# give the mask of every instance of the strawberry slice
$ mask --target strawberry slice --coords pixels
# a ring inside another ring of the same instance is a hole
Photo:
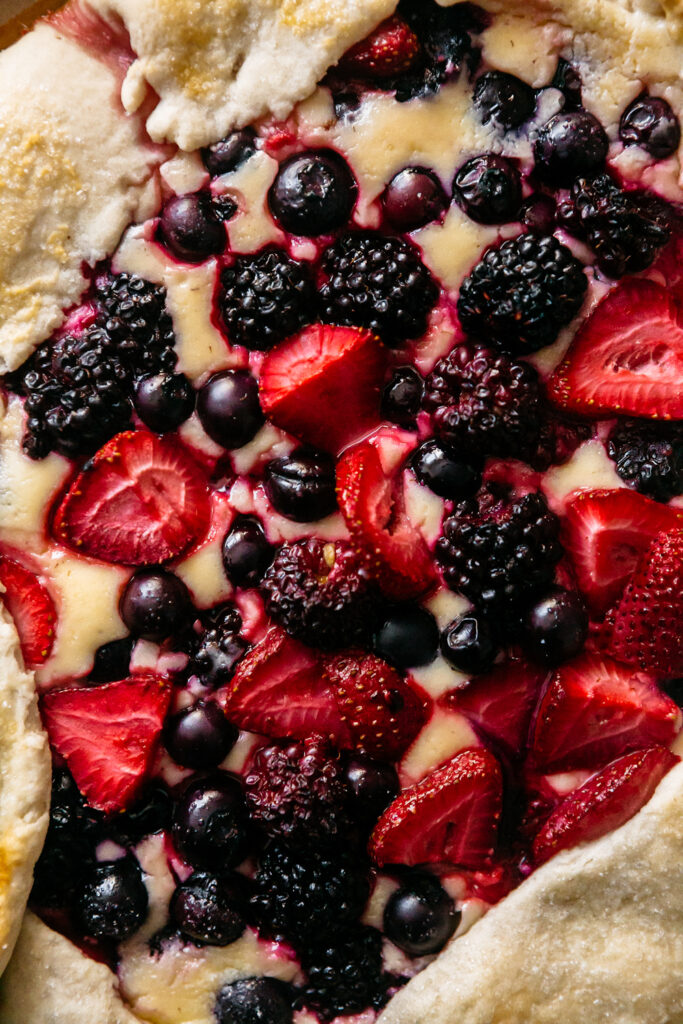
[[[219,693],[219,702],[229,719],[241,728],[275,738],[303,739],[316,732],[325,735],[338,747],[353,747],[349,731],[338,708],[335,696],[329,683],[323,678],[320,661],[316,653],[275,627],[243,659],[229,685]]]
[[[2,599],[15,624],[20,640],[22,654],[27,667],[34,668],[46,661],[50,654],[54,641],[57,618],[55,607],[48,592],[36,575],[14,560],[0,555],[0,587],[2,591]]]
[[[651,676],[595,654],[586,654],[562,666],[553,676],[540,704],[535,724],[532,745],[532,761],[541,771],[554,772],[585,768],[594,769],[627,752],[653,745],[670,745],[680,725],[680,713],[676,704],[659,690]]]
[[[179,555],[204,535],[210,519],[209,491],[203,473],[175,441],[142,431],[121,433],[107,443],[84,468],[73,483],[58,508],[54,518],[53,531],[56,538],[81,553],[108,562],[131,565],[160,563]]]
[[[349,731],[354,747],[378,760],[397,761],[418,735],[429,715],[429,699],[402,678],[397,671],[375,655],[361,652],[349,652],[326,658],[324,673],[334,691],[340,714]]]
[[[401,793],[384,812],[370,838],[369,851],[372,858],[380,866],[387,864],[411,865],[446,862],[472,868],[479,868],[494,852],[502,804],[502,776],[499,764],[493,755],[485,749],[464,750],[414,786]]]
[[[683,390],[680,385],[683,378],[683,311],[674,298],[665,288],[649,280],[631,279],[622,282],[601,301],[576,334],[565,358],[548,382],[548,393],[552,401],[563,408],[586,415],[621,414],[664,419],[683,418]]]
[[[417,64],[421,56],[421,47],[417,37],[405,20],[398,16],[392,16],[384,21],[366,38],[348,50],[340,62],[340,67],[345,73],[366,79],[373,80],[391,77],[405,73]]]
[[[156,749],[171,696],[171,689],[166,680],[152,675],[134,677],[92,688],[54,690],[44,696],[42,702],[43,718],[52,746],[66,761],[79,789],[93,807],[108,813],[124,809],[133,802],[146,776]]]
[[[672,752],[664,747],[653,747],[622,756],[594,775],[578,788],[557,807],[546,821],[534,841],[533,849],[535,862],[541,863],[563,850],[583,842],[597,839],[619,827],[631,818],[648,802],[661,780],[679,760]]]
[[[336,454],[340,450],[378,425],[381,388],[387,365],[387,351],[371,332],[354,327],[344,327],[315,324],[306,328],[267,355],[262,365],[260,383],[261,404],[267,417],[275,424],[303,441]]]
[[[355,548],[364,556],[369,570],[377,579],[384,592],[393,598],[402,599],[417,596],[430,588],[434,580],[433,562],[427,544],[406,513],[403,486],[402,466],[391,474],[385,472],[378,447],[373,443],[366,441],[345,452],[337,465],[337,489],[339,505]]]
[[[643,553],[658,534],[683,525],[683,510],[660,504],[634,491],[625,488],[613,490],[594,490],[581,492],[571,499],[566,509],[563,525],[563,544],[573,563],[579,587],[594,612],[603,613],[617,601]]]
[[[618,659],[664,676],[673,677],[683,675],[683,528],[659,536],[644,555],[639,567],[626,588],[616,608],[607,621],[612,626],[608,649]]]

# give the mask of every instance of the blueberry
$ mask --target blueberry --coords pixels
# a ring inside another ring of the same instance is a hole
[[[130,857],[115,861],[99,863],[89,870],[76,895],[76,915],[84,935],[93,938],[108,938],[121,942],[140,928],[146,918],[148,907],[148,896],[139,867]]]
[[[429,611],[417,605],[403,605],[391,610],[374,636],[373,648],[378,655],[399,668],[418,667],[430,663],[436,655],[439,639],[439,634],[435,619]]]
[[[417,957],[439,952],[453,935],[462,916],[436,877],[420,872],[413,872],[390,897],[385,908],[383,923],[384,932],[391,941],[410,956]]]
[[[345,778],[350,793],[352,815],[364,825],[372,827],[383,812],[398,795],[400,788],[397,772],[391,765],[378,762],[360,754],[350,757],[345,768]]]
[[[251,128],[246,128],[233,132],[222,140],[202,150],[203,161],[210,174],[215,177],[228,173],[234,170],[249,158],[255,151],[255,131]]]
[[[556,225],[556,206],[554,201],[551,197],[541,193],[536,193],[528,198],[522,205],[520,212],[520,219],[530,232],[543,236],[547,236],[553,233]]]
[[[175,575],[164,567],[141,569],[132,576],[123,593],[120,604],[120,614],[126,626],[134,636],[157,642],[167,638],[179,630],[190,616],[192,605],[189,593],[184,583]]]
[[[390,224],[400,231],[412,231],[440,218],[448,204],[447,196],[439,180],[433,172],[421,167],[408,167],[397,173],[392,179],[386,189],[382,198],[383,211]]]
[[[235,981],[224,986],[220,991],[217,998],[214,1011],[217,1024],[292,1024],[292,1009],[287,987],[278,980],[268,977],[253,977]]]
[[[497,645],[493,631],[487,620],[477,612],[469,612],[451,622],[442,633],[440,647],[443,656],[454,669],[465,673],[478,674],[486,671],[493,665],[497,652]]]
[[[478,489],[481,479],[480,470],[469,461],[465,461],[458,458],[435,439],[430,439],[422,444],[414,453],[411,460],[411,466],[418,480],[439,496],[451,500],[458,500],[470,496]]]
[[[391,378],[383,390],[381,402],[381,413],[382,417],[407,429],[416,429],[416,418],[420,410],[424,389],[424,381],[420,374],[411,366],[400,366],[393,370]]]
[[[239,210],[239,206],[237,202],[228,192],[223,193],[214,193],[212,196],[212,206],[216,217],[221,223],[225,223],[231,220]]]
[[[564,95],[564,111],[573,111],[581,108],[582,96],[582,84],[580,76],[576,68],[563,58],[559,58],[557,67],[551,83],[552,87],[559,89]]]
[[[474,89],[473,100],[480,113],[481,119],[484,124],[491,122],[506,130],[519,127],[533,115],[536,102],[534,90],[526,83],[516,77],[501,71],[492,71],[482,74],[478,79]]]
[[[512,162],[504,157],[493,154],[484,154],[467,161],[458,171],[454,179],[453,190],[454,199],[471,219],[481,224],[501,224],[517,219],[522,198],[521,181],[518,170]]]
[[[291,455],[274,460],[267,465],[265,473],[265,489],[270,502],[278,513],[296,522],[314,522],[332,513],[336,508],[336,484],[334,459],[328,454],[307,449],[299,449]]]
[[[225,250],[227,242],[225,229],[215,214],[210,192],[198,192],[182,196],[175,196],[167,201],[161,212],[159,224],[159,235],[162,242],[177,258],[187,262],[201,262],[210,256],[221,253]]]
[[[169,829],[171,824],[172,800],[169,791],[163,783],[154,780],[147,783],[133,806],[125,811],[108,818],[106,822],[106,838],[112,840],[122,846],[132,847],[146,837]]]
[[[226,370],[211,377],[200,389],[197,400],[197,411],[201,424],[210,438],[228,450],[237,449],[251,441],[263,424],[264,418],[259,402],[257,380],[246,370]]]
[[[155,375],[144,377],[137,381],[135,388],[134,403],[136,412],[144,424],[152,430],[158,433],[174,430],[187,420],[194,410],[195,393],[189,380],[182,374],[159,373]]]
[[[295,235],[317,236],[337,230],[347,223],[356,200],[357,188],[355,180],[348,165],[340,155],[330,150],[319,150],[295,154],[284,161],[269,192],[269,205],[274,216],[285,229]]]
[[[167,750],[173,759],[181,766],[200,770],[216,768],[224,759],[232,748],[238,737],[238,730],[226,717],[217,704],[200,701],[196,704],[182,710],[168,719],[164,728],[164,742]]]
[[[528,610],[522,622],[524,646],[531,656],[547,665],[554,666],[577,655],[583,648],[587,636],[588,626],[588,618],[584,604],[579,594],[556,586]]]
[[[181,854],[198,867],[223,869],[237,864],[244,858],[246,851],[246,809],[240,784],[236,776],[224,771],[218,771],[206,778],[192,781],[183,791],[174,810],[173,821],[173,838]]]
[[[619,136],[624,145],[637,145],[644,149],[656,160],[664,159],[672,155],[678,149],[681,139],[681,130],[679,120],[668,102],[662,98],[643,94],[631,103],[620,117]]]
[[[600,169],[604,164],[609,146],[608,138],[600,122],[585,109],[573,112],[556,114],[542,126],[534,143],[534,155],[537,170],[542,177],[556,185],[570,185],[575,178],[589,174]]]
[[[97,684],[118,681],[126,678],[129,674],[130,662],[135,641],[130,636],[101,645],[95,652],[93,667],[88,677],[88,681]]]
[[[240,880],[240,875],[218,876],[205,872],[195,872],[189,879],[178,886],[173,894],[170,904],[170,916],[173,923],[187,936],[196,942],[216,946],[226,946],[238,939],[246,928],[245,914],[247,899],[244,889],[245,879]]]
[[[238,516],[232,524],[223,542],[222,555],[224,568],[229,581],[236,587],[252,587],[259,583],[272,561],[274,553],[273,546],[268,542],[261,524],[255,516]]]

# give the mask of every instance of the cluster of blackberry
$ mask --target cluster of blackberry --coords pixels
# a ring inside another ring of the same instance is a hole
[[[248,650],[249,644],[241,634],[242,624],[241,616],[233,604],[227,603],[204,612],[200,618],[201,632],[193,637],[190,644],[191,652],[190,671],[200,677],[202,683],[212,689],[225,684],[231,679],[237,666]]]

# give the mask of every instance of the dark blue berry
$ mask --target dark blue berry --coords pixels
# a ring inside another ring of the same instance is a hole
[[[240,448],[252,440],[264,422],[264,418],[259,402],[257,381],[248,370],[226,370],[212,376],[200,389],[197,400],[197,410],[201,424],[210,438],[228,450]]]
[[[378,655],[399,668],[418,667],[430,663],[436,655],[439,638],[438,629],[433,614],[418,605],[405,605],[393,608],[388,614],[374,636],[373,648]]]
[[[443,631],[440,645],[443,656],[454,669],[465,673],[478,674],[486,671],[492,666],[498,650],[494,634],[489,622],[477,612],[470,612],[456,619]]]
[[[481,472],[472,462],[461,459],[435,439],[430,439],[422,444],[414,453],[411,460],[411,466],[419,481],[440,497],[451,500],[459,500],[469,496],[477,490],[481,481]]]
[[[322,519],[337,508],[335,468],[334,460],[326,453],[301,449],[290,455],[274,460],[267,465],[265,473],[265,489],[270,502],[278,513],[296,522],[312,522]]]
[[[424,873],[413,872],[390,897],[384,910],[383,929],[389,939],[410,956],[417,957],[439,952],[453,935],[462,916],[436,877]]]
[[[166,203],[161,212],[159,223],[159,237],[172,254],[183,261],[195,263],[201,262],[210,256],[221,253],[226,249],[227,241],[225,229],[215,214],[210,192],[197,192],[187,195],[175,196]]]
[[[521,179],[518,170],[512,161],[504,157],[493,154],[486,154],[469,159],[458,171],[454,179],[453,194],[455,200],[472,220],[485,224],[500,224],[512,221],[517,219],[522,198]]]
[[[189,380],[182,374],[162,373],[141,378],[136,384],[134,398],[135,409],[142,422],[153,431],[160,433],[174,430],[187,420],[194,410],[195,400],[195,392]]]
[[[556,586],[529,609],[523,619],[523,644],[531,656],[545,664],[555,666],[579,654],[583,647],[588,633],[588,618],[584,604],[579,594]]]
[[[226,771],[217,771],[207,778],[192,781],[183,791],[174,810],[173,821],[173,838],[181,854],[198,867],[224,869],[239,863],[246,853],[246,810],[241,787],[237,778]]]
[[[169,829],[171,824],[172,800],[170,793],[163,783],[156,781],[148,782],[132,807],[107,819],[105,827],[105,836],[122,846],[130,847],[135,845],[146,837]]]
[[[416,418],[420,410],[424,389],[424,380],[412,366],[400,366],[393,370],[391,378],[383,390],[381,402],[381,413],[382,417],[407,429],[417,429]]]
[[[140,570],[132,576],[123,593],[120,604],[120,615],[133,636],[157,642],[167,638],[180,629],[190,615],[192,606],[190,596],[186,586],[177,576],[165,568],[158,567]]]
[[[168,719],[164,729],[164,743],[172,758],[182,766],[199,770],[216,768],[224,759],[232,748],[238,736],[238,730],[226,717],[217,704],[201,701],[196,704],[182,710]]]
[[[382,205],[385,216],[391,225],[400,231],[412,231],[440,218],[448,204],[447,196],[439,180],[433,172],[421,167],[408,167],[397,173],[391,180],[382,197]]]
[[[222,554],[224,569],[229,580],[235,587],[252,587],[259,583],[273,559],[274,549],[267,539],[260,521],[254,516],[239,516],[234,520],[223,542]]]
[[[552,87],[559,89],[564,95],[564,111],[573,111],[581,108],[582,94],[582,81],[576,68],[563,58],[559,58],[557,67],[551,83]]]
[[[170,901],[170,919],[184,934],[197,943],[219,946],[226,946],[238,939],[246,927],[245,914],[247,903],[245,888],[246,880],[237,875],[215,875],[205,872],[195,872],[189,879],[178,886]]]
[[[657,161],[673,155],[679,147],[681,139],[681,130],[679,120],[668,102],[663,98],[643,94],[631,103],[620,117],[619,136],[624,145],[637,145],[644,149]]]
[[[233,132],[224,139],[208,147],[202,151],[203,161],[210,174],[215,177],[228,173],[234,170],[249,158],[255,151],[255,132],[250,127]]]
[[[599,170],[604,164],[609,146],[607,134],[595,116],[584,110],[556,114],[542,126],[534,143],[534,155],[537,170],[542,177],[556,185],[570,185],[575,178]]]
[[[274,216],[285,229],[295,235],[316,236],[327,234],[344,226],[350,217],[356,199],[357,189],[355,180],[348,165],[340,155],[330,150],[318,150],[296,154],[284,161],[269,192],[269,205]]]
[[[393,766],[375,761],[363,755],[354,755],[346,762],[345,777],[351,798],[350,809],[355,819],[365,826],[372,827],[399,792],[400,786],[397,773]]]
[[[536,193],[528,198],[522,205],[520,212],[520,219],[530,232],[544,236],[552,234],[556,225],[556,208],[554,200],[550,196],[540,193]]]
[[[217,1024],[292,1024],[292,1009],[287,987],[276,979],[268,977],[254,977],[239,980],[226,985],[219,992],[214,1011]]]
[[[534,90],[526,83],[516,77],[501,71],[490,71],[481,75],[476,82],[473,97],[474,103],[480,113],[481,119],[484,124],[492,122],[505,130],[519,127],[533,115],[536,101]]]
[[[105,683],[122,680],[128,676],[129,672],[130,662],[135,641],[130,636],[101,645],[95,652],[93,667],[88,677],[88,681],[94,683]]]
[[[83,935],[94,938],[109,938],[119,942],[131,936],[143,923],[147,915],[148,897],[139,866],[130,857],[121,860],[100,863],[91,868],[79,889],[76,898],[76,913]]]

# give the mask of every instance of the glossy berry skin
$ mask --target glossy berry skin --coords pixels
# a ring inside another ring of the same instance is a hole
[[[208,147],[202,151],[203,163],[213,178],[233,171],[249,158],[255,152],[255,133],[250,127],[233,132],[224,139]]]
[[[190,615],[192,606],[190,595],[184,583],[170,571],[161,567],[140,570],[132,576],[123,593],[120,604],[120,614],[125,624],[133,636],[156,642],[166,639],[182,627]]]
[[[95,652],[93,667],[88,677],[88,682],[96,684],[118,681],[124,679],[128,676],[133,647],[135,642],[132,638],[127,637],[101,645]]]
[[[455,669],[464,673],[478,674],[486,671],[492,666],[498,650],[494,635],[490,625],[484,617],[473,611],[454,620],[442,633],[440,646],[443,657]]]
[[[316,236],[327,234],[342,227],[347,223],[354,206],[357,192],[356,182],[349,167],[340,155],[331,150],[316,150],[293,155],[282,163],[268,196],[271,212],[285,230],[295,235]]]
[[[520,219],[530,232],[544,236],[552,234],[556,225],[556,206],[552,198],[542,193],[538,193],[529,197],[522,205],[520,212]]]
[[[206,192],[198,192],[187,195],[175,196],[168,200],[161,212],[159,223],[159,238],[173,255],[185,262],[198,263],[225,250],[227,243],[226,233],[222,224],[215,215],[210,194]]]
[[[631,103],[622,114],[619,127],[619,138],[626,145],[638,145],[651,155],[657,161],[673,155],[679,147],[681,139],[680,123],[669,103],[664,98],[643,94]]]
[[[334,460],[328,454],[308,449],[299,449],[291,455],[274,460],[267,465],[265,473],[265,489],[269,500],[278,513],[296,522],[316,522],[333,512],[337,506],[335,488],[336,484]]]
[[[361,754],[350,757],[345,768],[345,777],[350,794],[350,810],[354,818],[364,826],[372,827],[399,792],[400,786],[397,773],[393,766],[376,761]]]
[[[170,919],[184,934],[195,942],[215,946],[226,946],[238,939],[246,927],[245,915],[246,897],[244,890],[244,881],[240,882],[240,876],[215,875],[205,872],[196,872],[177,887],[170,901]]]
[[[484,124],[492,122],[504,130],[519,127],[531,117],[535,109],[535,92],[529,85],[516,77],[501,71],[492,71],[484,73],[477,79],[472,100],[479,111],[481,119]]]
[[[584,109],[572,112],[555,114],[540,129],[533,148],[537,172],[546,180],[556,185],[567,186],[576,178],[599,170],[603,165],[607,155],[609,144],[605,130],[597,119]]]
[[[440,497],[451,500],[458,500],[468,497],[477,490],[481,481],[481,471],[470,462],[460,459],[436,439],[430,439],[422,444],[414,453],[411,462],[411,466],[418,480]]]
[[[182,710],[168,719],[164,729],[164,743],[167,750],[176,763],[189,768],[204,770],[216,768],[228,754],[237,739],[239,730],[225,716],[222,710],[214,703],[200,702]]]
[[[550,666],[558,665],[580,653],[583,648],[588,632],[588,617],[583,601],[578,593],[555,587],[533,605],[526,613],[523,620],[523,643],[528,653],[537,660]]]
[[[418,605],[404,605],[392,609],[374,636],[373,649],[380,657],[399,668],[419,667],[430,663],[436,655],[439,637],[436,621],[431,613]]]
[[[199,391],[197,399],[197,412],[203,428],[210,438],[228,450],[239,449],[252,440],[265,421],[259,402],[257,380],[246,370],[226,370],[212,376]]]
[[[454,933],[460,921],[461,915],[436,877],[414,871],[390,897],[384,910],[383,929],[387,937],[396,945],[410,956],[417,957],[439,952]]]
[[[467,161],[458,171],[454,179],[453,194],[455,200],[472,220],[484,224],[501,224],[517,219],[522,197],[521,180],[519,172],[513,162],[504,157],[493,154],[484,154]]]
[[[390,182],[381,198],[384,215],[391,226],[400,231],[412,231],[440,218],[448,205],[447,196],[438,178],[433,172],[421,167],[409,167],[398,172]]]
[[[234,775],[224,771],[217,771],[208,777],[192,781],[183,791],[174,809],[172,832],[175,844],[182,855],[196,867],[222,869],[239,864],[246,852],[246,810],[240,783]]]
[[[91,868],[76,894],[76,916],[83,934],[92,938],[107,938],[117,941],[121,941],[131,936],[145,922],[148,906],[148,896],[138,864],[128,857],[121,860],[96,864]]]
[[[424,381],[420,374],[411,366],[400,366],[394,370],[390,379],[384,388],[381,400],[381,414],[383,418],[411,430],[417,429],[416,418],[420,410],[424,389]]]
[[[135,388],[134,401],[135,410],[144,424],[156,433],[163,433],[176,429],[191,416],[195,405],[195,392],[188,378],[182,374],[161,373],[151,376],[144,377],[137,381]]]
[[[259,583],[273,559],[274,549],[267,539],[260,521],[255,516],[238,516],[232,524],[223,542],[222,553],[223,565],[228,579],[235,587],[253,587]]]
[[[287,988],[282,982],[268,976],[242,979],[226,985],[219,992],[214,1009],[214,1013],[217,1024],[292,1024],[292,1010]]]

